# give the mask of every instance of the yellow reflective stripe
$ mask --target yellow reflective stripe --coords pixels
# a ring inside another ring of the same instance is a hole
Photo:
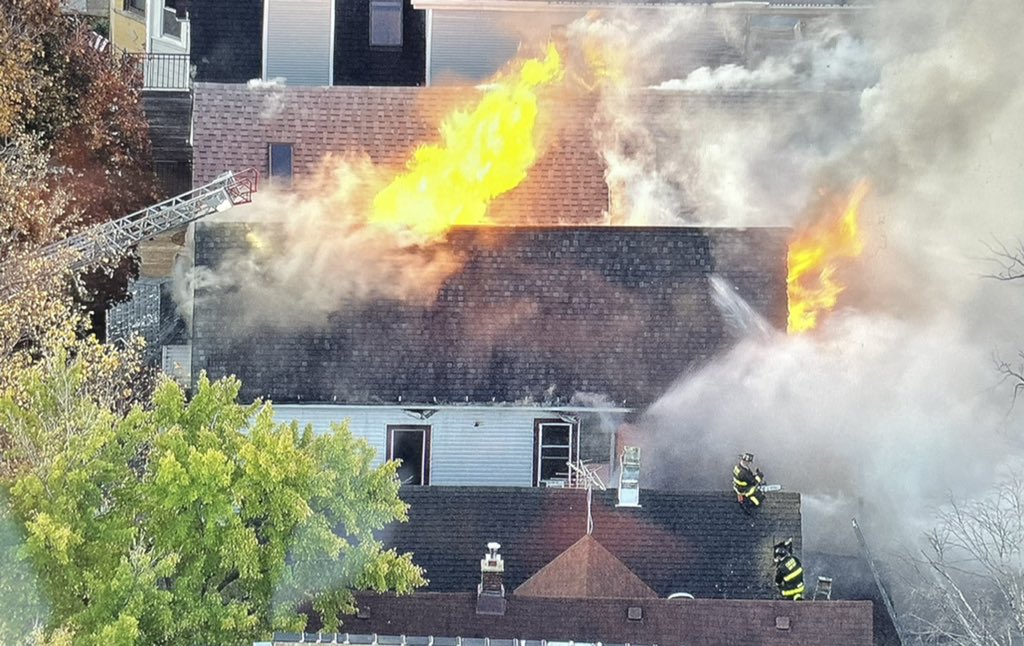
[[[750,483],[749,483],[745,481],[734,478],[733,480],[734,486],[741,487],[745,487],[749,486]]]
[[[793,597],[798,595],[802,596],[804,589],[803,583],[797,587],[792,589],[784,590],[781,592],[782,596],[787,597]]]
[[[802,567],[800,567],[795,570],[784,577],[783,580],[787,582],[791,581],[795,578],[801,575],[803,571]]]
[[[754,496],[749,496],[748,498],[755,506],[759,506],[761,504],[758,498]]]

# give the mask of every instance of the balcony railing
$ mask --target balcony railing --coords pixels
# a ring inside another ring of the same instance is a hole
[[[143,81],[143,89],[172,90],[191,90],[192,78],[190,59],[189,54],[152,53],[144,54],[125,54],[137,64]]]

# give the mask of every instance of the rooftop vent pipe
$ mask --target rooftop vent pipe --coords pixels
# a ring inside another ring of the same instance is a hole
[[[481,581],[478,587],[478,596],[476,613],[484,615],[504,615],[506,607],[505,590],[503,583],[504,562],[498,551],[501,546],[496,542],[488,542],[487,547],[488,551],[481,560],[480,564],[481,574]]]
[[[640,507],[639,499],[640,453],[640,448],[636,446],[625,446],[620,459],[618,498],[617,506]]]

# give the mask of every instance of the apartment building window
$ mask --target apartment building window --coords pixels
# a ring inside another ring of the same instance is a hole
[[[387,430],[387,460],[401,460],[401,464],[398,469],[398,476],[401,483],[407,485],[429,485],[430,471],[430,426],[396,426],[388,425]]]
[[[141,14],[145,14],[146,8],[147,0],[123,0],[122,8],[126,11],[130,11]]]
[[[578,426],[562,419],[535,419],[534,466],[534,485],[558,486],[568,481],[568,463],[577,460],[579,449]]]
[[[370,45],[376,47],[401,47],[403,43],[403,0],[370,0]]]
[[[269,177],[272,184],[286,187],[291,185],[293,170],[293,146],[289,143],[271,143],[269,146]]]
[[[162,20],[161,33],[164,36],[181,40],[181,21],[178,20],[178,16],[177,3],[181,0],[163,0]]]

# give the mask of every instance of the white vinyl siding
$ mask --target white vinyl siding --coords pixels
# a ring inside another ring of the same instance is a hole
[[[521,411],[510,409],[478,410],[442,409],[425,420],[420,420],[401,409],[376,407],[347,407],[324,405],[278,405],[274,406],[276,419],[280,422],[295,420],[302,426],[312,424],[315,431],[326,432],[331,423],[349,419],[349,427],[354,435],[367,440],[377,452],[376,464],[380,464],[386,454],[387,425],[429,425],[431,429],[430,448],[430,485],[529,486],[533,485],[534,423],[536,418],[552,416],[535,410]]]
[[[287,85],[301,85],[324,86],[333,84],[334,0],[265,0],[264,31],[264,63],[263,76],[265,80],[284,78]]]
[[[161,54],[184,54],[189,52],[190,31],[188,21],[180,21],[172,27],[179,33],[174,37],[164,34],[164,21],[166,16],[168,20],[175,20],[173,9],[168,9],[164,0],[149,0],[147,7],[147,30],[149,34],[147,52]],[[187,78],[188,61],[184,59],[173,64],[183,66]]]
[[[546,42],[549,31],[561,25],[567,25],[582,16],[584,12],[568,12],[464,11],[435,9],[431,11],[428,40],[430,50],[426,56],[429,62],[428,75],[431,84],[438,85],[486,80],[516,56],[522,40],[521,35],[526,27],[536,37]]]

